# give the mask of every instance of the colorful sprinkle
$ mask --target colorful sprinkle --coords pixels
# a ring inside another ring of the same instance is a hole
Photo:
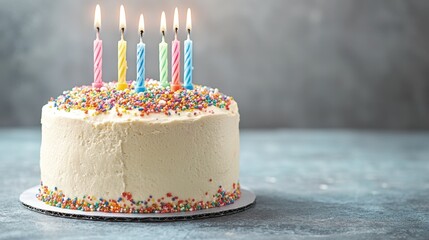
[[[131,192],[124,192],[117,200],[92,197],[88,196],[84,196],[81,198],[70,199],[60,190],[55,187],[53,191],[42,184],[36,197],[47,205],[74,210],[103,212],[116,213],[165,213],[186,212],[225,206],[234,203],[241,195],[239,182],[236,184],[237,188],[230,192],[220,188],[212,197],[211,201],[195,201],[195,199],[180,199],[176,196],[168,202],[161,201],[163,198],[151,201],[150,203],[151,195],[147,201],[134,201]],[[166,196],[172,196],[172,193],[168,192]],[[207,191],[204,195],[208,195]]]
[[[194,86],[194,90],[181,89],[177,91],[173,92],[169,87],[165,88],[160,85],[159,81],[151,80],[144,81],[147,91],[138,93],[134,91],[134,82],[130,82],[130,88],[122,91],[116,89],[115,84],[109,83],[98,89],[89,86],[75,87],[69,91],[64,91],[63,94],[50,100],[55,108],[68,112],[72,110],[80,110],[87,114],[91,111],[96,115],[111,111],[116,111],[117,116],[121,117],[133,110],[138,111],[141,117],[154,113],[163,113],[169,117],[172,113],[180,115],[180,112],[192,112],[196,116],[198,111],[205,111],[208,107],[213,106],[228,110],[234,98],[222,94],[216,89],[198,85]]]

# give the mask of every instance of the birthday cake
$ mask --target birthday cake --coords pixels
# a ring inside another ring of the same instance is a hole
[[[146,91],[138,93],[134,89],[135,82],[128,82],[128,88],[123,91],[117,90],[113,83],[106,83],[99,89],[88,86],[76,87],[49,101],[42,109],[41,179],[41,185],[37,198],[49,205],[69,209],[88,211],[132,213],[166,213],[192,211],[222,206],[234,203],[240,196],[239,173],[239,116],[237,103],[232,98],[221,93],[216,89],[195,85],[193,90],[181,89],[173,92],[169,87],[162,87],[158,81],[148,79],[145,83]]]

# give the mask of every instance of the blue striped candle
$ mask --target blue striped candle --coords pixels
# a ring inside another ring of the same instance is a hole
[[[136,65],[137,74],[135,90],[137,92],[143,92],[146,90],[145,85],[145,45],[142,41],[142,38],[144,30],[144,21],[143,14],[141,14],[140,17],[139,25],[140,37],[140,41],[137,45],[137,67]]]
[[[191,39],[190,41],[190,34],[192,26],[191,17],[191,11],[188,7],[187,13],[187,17],[186,26],[188,33],[187,40],[184,41],[184,87],[187,89],[192,90],[193,88],[192,78],[193,64],[192,54],[193,44]]]
[[[192,78],[192,73],[193,69],[192,62],[192,40],[188,39],[184,41],[184,52],[185,50],[184,57],[184,87],[191,90],[193,89]]]
[[[137,44],[137,75],[136,88],[135,86],[136,92],[142,92],[146,90],[145,87],[144,80],[145,82],[145,44],[141,42]]]

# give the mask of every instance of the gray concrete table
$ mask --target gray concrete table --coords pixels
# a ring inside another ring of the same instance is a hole
[[[359,131],[299,131],[287,130],[265,131],[242,131],[241,142],[241,184],[252,188],[257,195],[257,202],[254,208],[238,214],[217,218],[184,222],[156,223],[122,223],[83,221],[48,216],[27,210],[18,202],[18,196],[22,191],[39,183],[39,154],[40,134],[39,130],[0,130],[0,178],[1,182],[0,197],[0,238],[5,239],[27,238],[36,239],[62,238],[69,239],[90,239],[151,237],[151,239],[286,239],[391,239],[395,238],[412,239],[429,239],[429,133],[395,133]]]

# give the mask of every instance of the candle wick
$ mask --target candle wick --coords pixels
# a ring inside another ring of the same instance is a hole
[[[162,31],[162,41],[165,41],[165,31]]]
[[[99,39],[99,35],[100,29],[99,27],[95,28],[97,29],[96,36],[97,41]]]
[[[189,29],[186,31],[188,32],[187,37],[188,41],[190,38],[191,30]]]
[[[121,28],[121,40],[124,40],[124,28]]]

